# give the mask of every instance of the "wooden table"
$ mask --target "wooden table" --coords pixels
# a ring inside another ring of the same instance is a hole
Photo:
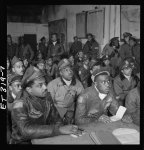
[[[120,121],[118,121],[116,122],[107,123],[107,124],[101,122],[95,123],[93,123],[85,125],[79,126],[82,128],[86,130],[88,132],[82,136],[75,138],[69,135],[61,135],[54,137],[45,138],[41,139],[34,139],[32,140],[32,144],[54,144],[52,145],[59,144],[65,144],[63,145],[68,144],[75,145],[80,144],[84,145],[85,144],[95,144],[92,140],[89,135],[92,131],[98,131],[100,130],[113,132],[112,131],[118,128],[126,128],[137,129],[135,130],[139,131],[139,127],[134,124],[130,124],[124,123]]]

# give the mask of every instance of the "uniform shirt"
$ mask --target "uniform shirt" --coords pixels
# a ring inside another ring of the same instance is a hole
[[[65,113],[66,113],[68,109],[70,110],[74,110],[74,101],[77,96],[78,98],[78,94],[79,96],[83,90],[84,89],[82,84],[81,83],[78,79],[74,78],[73,79],[70,85],[68,87],[66,84],[62,79],[63,78],[59,77],[53,80],[48,84],[47,88],[50,93],[55,105],[57,108],[61,116],[62,117],[63,117]]]

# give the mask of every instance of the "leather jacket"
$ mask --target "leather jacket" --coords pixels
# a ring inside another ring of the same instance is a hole
[[[88,123],[97,121],[100,116],[104,114],[106,114],[107,116],[108,110],[113,115],[115,115],[117,110],[119,106],[118,102],[115,99],[115,97],[111,89],[111,91],[110,91],[106,97],[102,100],[100,99],[98,91],[95,88],[93,84],[92,86],[84,90],[84,91],[79,97],[77,103],[75,118],[76,125],[77,124],[86,124]],[[110,98],[111,99],[111,100],[109,107],[107,102]]]
[[[29,141],[32,139],[41,138],[45,138],[51,136],[59,135],[60,134],[59,130],[59,126],[63,124],[58,112],[57,111],[54,105],[50,95],[48,92],[47,95],[45,98],[40,98],[32,96],[28,93],[25,91],[23,91],[19,97],[15,100],[13,104],[12,115],[12,137],[13,141],[16,141],[13,143],[20,143],[25,141]]]

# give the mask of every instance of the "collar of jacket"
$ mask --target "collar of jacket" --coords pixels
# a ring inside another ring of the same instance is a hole
[[[57,40],[56,44],[60,44],[60,42],[61,41]],[[51,42],[50,40],[49,44],[53,44],[52,40]]]
[[[73,75],[72,81],[70,85],[74,85],[72,86],[76,85],[76,79]],[[66,84],[62,78],[63,77],[60,77],[61,81],[63,84],[63,85],[67,85]]]
[[[123,81],[123,80],[127,78],[122,74],[124,73],[120,72],[120,76],[119,74],[121,80]],[[131,77],[137,80],[136,78],[138,78],[132,73]]]

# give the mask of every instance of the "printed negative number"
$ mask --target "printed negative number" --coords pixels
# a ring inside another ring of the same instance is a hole
[[[0,77],[0,79],[3,83],[5,79],[6,81],[6,78]]]
[[[6,105],[5,105],[1,103],[0,104],[0,108],[2,109],[6,109]]]
[[[8,90],[4,89],[6,88],[0,87],[0,91],[3,92],[3,91],[6,92]]]
[[[4,67],[0,66],[0,72],[2,72],[2,77],[3,75],[3,71],[2,70],[6,69]]]
[[[3,95],[1,95],[1,98],[2,102],[7,100],[3,98]]]

